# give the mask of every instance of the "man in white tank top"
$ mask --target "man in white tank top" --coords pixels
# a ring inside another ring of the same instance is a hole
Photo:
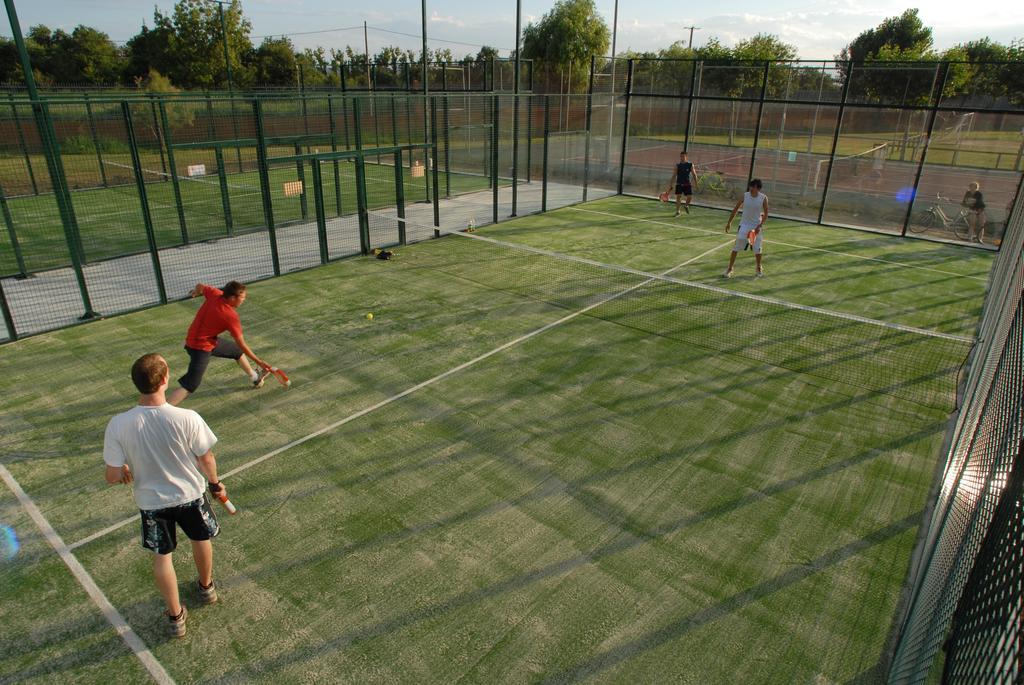
[[[731,253],[727,270],[722,275],[726,278],[731,278],[734,272],[733,268],[738,252],[752,245],[755,256],[757,277],[763,277],[762,260],[763,226],[768,216],[768,206],[767,197],[761,191],[763,181],[755,178],[749,182],[748,189],[734,207],[727,222],[725,230],[728,234],[731,230],[731,223],[742,205],[743,213],[734,248]]]

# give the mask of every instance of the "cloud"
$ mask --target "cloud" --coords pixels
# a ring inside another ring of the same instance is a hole
[[[465,23],[463,21],[459,20],[452,16],[441,16],[434,10],[429,20],[432,23],[439,23],[448,24],[459,27],[464,27]]]

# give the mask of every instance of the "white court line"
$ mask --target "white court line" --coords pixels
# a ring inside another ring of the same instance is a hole
[[[717,250],[734,244],[735,240],[730,240],[681,263],[656,276],[652,274],[638,273],[647,276],[647,280],[605,298],[582,309],[543,326],[433,377],[305,436],[288,443],[221,475],[222,479],[238,474],[271,458],[407,396],[463,370],[518,344],[571,320],[593,309],[625,295],[698,260]],[[119,529],[139,519],[136,515],[120,521],[67,546],[69,550],[73,550]],[[461,233],[451,234],[469,237]]]
[[[41,512],[33,501],[25,492],[7,469],[0,464],[0,476],[50,544],[109,622],[158,684],[165,685],[174,685],[174,681],[144,643],[108,599]]]
[[[971,276],[929,267],[904,263],[890,260],[840,252],[811,246],[787,243],[772,239],[771,244],[826,253],[856,259],[879,262],[906,268],[918,269],[951,276],[987,282],[988,277]],[[638,221],[680,228],[712,234],[719,234],[719,231],[665,221],[614,214],[614,213],[581,208],[577,206],[571,206],[564,209],[601,215],[632,221]]]
[[[699,282],[689,281],[666,275],[680,266],[674,267],[668,271],[658,275],[624,266],[604,263],[577,256],[554,252],[526,245],[506,242],[484,236],[453,231],[450,235],[483,241],[522,251],[527,251],[564,260],[586,264],[608,270],[631,274],[647,278],[646,283],[656,280],[686,286],[697,289],[783,307],[789,309],[804,311],[842,320],[852,321],[924,336],[974,344],[975,338],[957,335],[869,318],[853,314],[785,301],[775,298],[732,290]]]

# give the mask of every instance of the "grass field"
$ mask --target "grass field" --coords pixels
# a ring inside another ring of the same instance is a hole
[[[140,548],[133,499],[124,487],[103,484],[101,446],[106,421],[136,401],[127,375],[132,359],[149,350],[166,354],[174,378],[185,369],[181,341],[197,305],[189,300],[0,346],[1,461],[68,545],[128,519],[130,523],[73,548],[73,554],[171,677],[179,682],[351,682],[874,683],[938,460],[953,387],[912,402],[896,391],[922,368],[884,365],[867,342],[859,358],[892,392],[837,380],[826,371],[771,364],[749,345],[772,335],[826,351],[831,341],[812,339],[831,325],[789,331],[756,307],[739,320],[723,307],[721,322],[690,335],[676,285],[650,287],[571,317],[594,299],[543,295],[577,290],[581,282],[538,282],[548,272],[479,248],[478,241],[454,236],[406,247],[393,262],[357,258],[255,284],[241,311],[248,341],[259,354],[290,371],[293,387],[251,390],[233,364],[215,362],[187,406],[200,412],[219,436],[218,462],[240,514],[221,517],[223,532],[214,544],[221,604],[197,608],[187,544],[175,556],[184,602],[190,606],[189,635],[177,642],[165,637],[148,557]],[[698,209],[676,221],[660,203],[617,197],[483,228],[479,235],[650,272],[672,271],[681,279],[956,335],[973,335],[993,255],[980,251],[776,220],[766,228],[766,279],[754,279],[751,255],[743,253],[732,281],[720,279],[731,243],[720,211]],[[145,683],[148,674],[33,524],[9,488],[0,489],[0,520],[21,536],[21,552],[0,566],[0,682]],[[962,361],[949,354],[938,362],[952,368]]]

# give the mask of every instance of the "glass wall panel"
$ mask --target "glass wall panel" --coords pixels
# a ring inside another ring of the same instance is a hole
[[[644,195],[656,195],[666,188],[671,177],[674,164],[678,161],[679,153],[684,149],[687,125],[688,99],[642,97],[633,96],[630,103],[629,133],[623,177],[623,192]]]

